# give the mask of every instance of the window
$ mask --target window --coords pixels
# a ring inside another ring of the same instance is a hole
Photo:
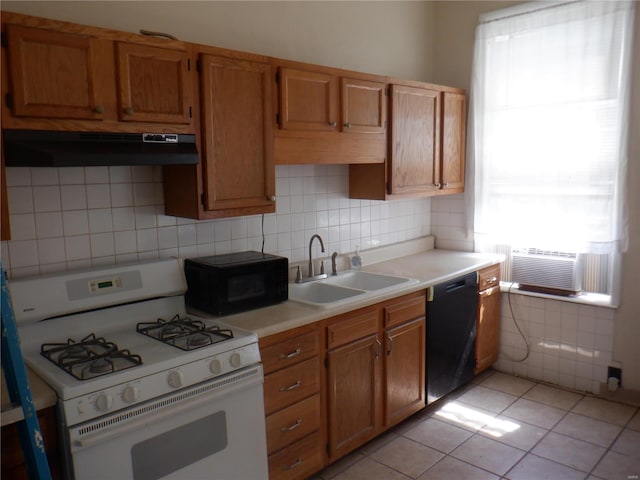
[[[614,295],[615,256],[626,249],[627,238],[625,213],[626,129],[628,116],[633,2],[580,2],[532,3],[494,13],[483,18],[477,29],[471,99],[470,157],[475,169],[474,200],[474,230],[477,249],[556,251],[564,255],[577,255],[584,263],[584,289]]]

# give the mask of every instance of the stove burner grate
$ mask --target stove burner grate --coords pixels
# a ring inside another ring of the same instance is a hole
[[[91,333],[79,341],[69,339],[64,343],[46,343],[41,346],[41,355],[79,380],[86,380],[143,364],[140,356],[132,354],[127,350],[119,350],[117,345]]]
[[[145,335],[167,344],[186,351],[193,350],[227,340],[233,338],[233,332],[229,329],[223,329],[218,326],[207,327],[202,321],[196,320],[177,314],[169,320],[159,318],[154,322],[144,322],[138,323],[136,328],[137,332]]]

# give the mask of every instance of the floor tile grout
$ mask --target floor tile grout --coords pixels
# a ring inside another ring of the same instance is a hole
[[[365,450],[368,444],[355,451],[362,456],[327,478],[320,471],[318,478],[326,480],[337,478],[366,458],[408,479],[416,479],[422,477],[448,458],[494,475],[496,479],[507,480],[515,469],[530,456],[535,457],[580,474],[584,474],[584,478],[595,477],[594,473],[610,452],[627,456],[612,449],[615,444],[629,427],[636,415],[640,414],[640,408],[608,399],[600,399],[596,396],[516,376],[491,371],[491,374],[483,374],[461,389],[430,405],[403,422],[393,427],[387,434],[394,433],[393,437],[382,443],[372,450]],[[489,432],[481,430],[490,424],[486,422],[477,428],[461,425],[456,425],[454,421],[437,418],[435,415],[444,405],[455,400],[469,409],[480,409],[495,418],[502,417],[543,431],[543,435],[526,448],[508,443],[506,439],[492,438]],[[399,437],[443,455],[416,477],[412,477],[373,457],[375,453],[397,440]],[[576,441],[583,442],[604,450],[589,472],[533,452],[551,433]],[[504,473],[500,474],[452,455],[460,447],[475,438],[493,441],[523,454]],[[407,436],[407,434],[423,423],[430,420],[463,430],[470,435],[452,448],[448,453],[440,449]],[[555,430],[570,414],[617,427],[620,429],[612,440],[605,446]],[[520,400],[526,400],[544,407],[554,408],[563,412],[559,419],[546,428],[520,419],[510,417],[505,412]],[[626,406],[633,409],[629,417],[623,426],[613,422],[574,411],[586,398],[593,398]],[[482,407],[459,399],[467,393],[472,391],[477,387],[512,396],[514,400],[500,410],[487,410]],[[524,398],[538,386],[543,386],[555,390],[572,394],[580,397],[567,408],[545,403],[540,399]],[[519,394],[501,390],[495,385],[482,385],[496,374],[503,375],[532,383]]]

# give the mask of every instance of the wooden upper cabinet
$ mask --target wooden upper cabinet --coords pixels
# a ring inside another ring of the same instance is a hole
[[[82,119],[91,120],[102,120],[104,112],[103,94],[101,84],[102,76],[98,69],[97,56],[97,39],[91,36],[9,24],[6,28],[11,101],[11,111],[13,115],[23,117]]]
[[[118,117],[120,121],[166,123],[187,124],[191,123],[192,91],[191,69],[189,53],[185,51],[124,42],[116,42],[116,51],[118,79]]]
[[[440,136],[440,92],[433,90],[393,84],[390,88],[391,127],[390,150],[388,165],[389,173],[389,194],[420,193],[428,193],[439,189],[439,164],[438,160]]]
[[[336,129],[338,120],[337,101],[337,81],[335,76],[326,73],[306,71],[289,68],[280,68],[279,73],[280,96],[279,94],[280,129],[291,130],[330,131]]]
[[[452,190],[463,191],[464,187],[465,174],[466,110],[466,100],[465,95],[455,93],[443,92],[443,101],[442,130],[441,180],[443,189]]]
[[[346,133],[384,133],[386,128],[386,98],[385,91],[386,85],[382,83],[350,78],[341,78],[342,131]]]
[[[273,212],[275,208],[275,168],[273,163],[271,94],[272,80],[271,66],[264,63],[205,54],[200,56],[201,74],[201,120],[204,145],[203,165],[205,188],[205,211],[244,209],[244,214]]]

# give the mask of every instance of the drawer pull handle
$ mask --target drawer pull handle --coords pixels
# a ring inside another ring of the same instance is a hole
[[[487,283],[492,284],[496,282],[497,280],[497,276],[496,278],[495,276],[487,280]]]
[[[299,379],[298,381],[291,385],[287,387],[280,387],[280,389],[279,389],[281,392],[290,391],[294,390],[300,387],[302,383]]]
[[[282,354],[280,355],[280,359],[284,360],[293,358],[297,356],[301,353],[301,349],[299,348],[296,349],[296,350],[288,354]]]
[[[389,333],[387,333],[388,346],[387,351],[387,356],[389,356],[392,352],[393,344],[393,340]]]
[[[375,358],[377,359],[380,357],[382,348],[382,345],[379,339],[376,336],[376,349]]]
[[[289,465],[284,467],[283,470],[286,471],[292,470],[300,466],[303,462],[302,458],[299,457],[293,464]]]
[[[296,429],[301,426],[302,422],[302,419],[298,419],[295,423],[288,427],[281,427],[281,431],[284,432],[290,432]]]

